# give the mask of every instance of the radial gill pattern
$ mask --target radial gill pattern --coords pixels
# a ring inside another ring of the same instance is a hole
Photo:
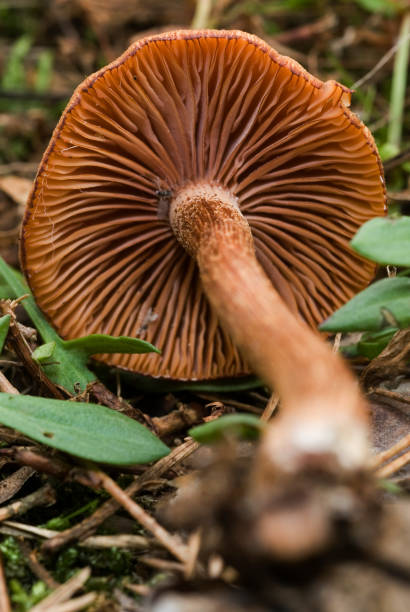
[[[321,83],[288,58],[282,57],[257,38],[240,32],[208,31],[198,32],[180,31],[147,38],[134,44],[120,59],[90,77],[76,90],[54,133],[39,170],[25,218],[22,240],[22,264],[38,304],[65,339],[95,332],[143,337],[161,349],[163,354],[99,356],[106,362],[148,375],[180,379],[208,379],[248,374],[248,367],[217,322],[202,291],[195,264],[178,244],[168,223],[167,206],[172,195],[189,182],[208,180],[231,191],[252,228],[258,259],[287,304],[313,326],[368,283],[374,268],[351,251],[347,243],[361,223],[374,216],[383,214],[385,197],[379,159],[370,133],[346,107],[349,91],[334,82]]]

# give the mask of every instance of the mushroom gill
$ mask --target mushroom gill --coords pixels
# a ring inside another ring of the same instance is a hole
[[[222,189],[243,214],[251,229],[257,260],[288,307],[313,327],[368,283],[375,267],[349,249],[349,241],[363,221],[384,213],[385,196],[379,159],[371,134],[345,106],[351,94],[335,81],[320,82],[290,58],[282,57],[260,39],[240,31],[176,31],[139,40],[114,62],[86,79],[76,90],[55,131],[43,159],[30,198],[22,232],[22,264],[38,305],[65,339],[95,332],[142,337],[161,349],[162,355],[100,355],[105,362],[147,375],[175,379],[211,379],[247,375],[251,369],[219,322],[205,295],[196,263],[179,243],[170,224],[168,207],[188,188],[206,183],[214,192]]]

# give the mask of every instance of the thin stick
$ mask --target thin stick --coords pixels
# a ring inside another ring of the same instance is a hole
[[[76,612],[84,609],[90,605],[96,599],[97,595],[94,591],[84,595],[70,600],[58,605],[50,607],[45,608],[41,608],[41,612]],[[30,611],[31,612],[36,608],[32,608]]]
[[[124,548],[142,550],[146,550],[151,549],[154,541],[141,535],[127,534],[116,534],[114,535],[107,535],[91,536],[80,542],[79,546],[87,548]],[[45,539],[49,539],[57,535],[60,532],[17,522],[7,520],[3,522],[4,526],[12,529],[14,534],[23,537],[39,537]]]
[[[49,612],[53,607],[63,603],[72,597],[72,595],[83,586],[90,576],[91,572],[89,567],[85,567],[66,582],[60,586],[48,596],[30,610],[30,612]]]
[[[261,416],[261,420],[265,422],[269,421],[276,410],[279,403],[279,396],[275,393],[273,393],[270,397]]]
[[[91,533],[120,507],[114,499],[110,499],[97,509],[95,513],[78,524],[71,528],[61,532],[55,537],[43,544],[43,550],[48,551],[55,551],[72,541],[83,537]],[[124,491],[128,496],[133,496],[143,487],[145,483],[162,475],[182,461],[198,448],[199,444],[189,438],[185,443],[177,447],[168,455],[157,462],[134,480]]]
[[[374,394],[388,398],[406,404],[410,404],[410,397],[401,394],[381,387],[377,387],[369,390],[369,394]]]
[[[1,612],[11,612],[11,607],[9,598],[7,588],[5,577],[2,560],[2,556],[0,552],[0,608]]]
[[[30,509],[34,507],[54,503],[55,500],[53,488],[47,484],[33,493],[1,509],[0,510],[0,521],[5,520],[17,514],[23,514]]]
[[[388,449],[382,452],[378,453],[373,462],[373,468],[376,469],[404,450],[410,446],[410,433],[400,439],[398,442]]]
[[[404,467],[410,463],[410,451],[409,451],[401,455],[386,465],[382,467],[376,471],[376,476],[379,478],[387,478]]]
[[[202,529],[200,528],[192,533],[188,541],[188,547],[189,557],[184,569],[184,574],[186,581],[193,577],[198,562],[198,558],[201,546],[202,540]]]
[[[205,393],[196,393],[196,396],[202,399],[212,402],[219,402],[226,406],[230,406],[251,412],[259,414],[261,413],[261,408],[254,406],[250,404],[233,399],[229,398],[225,398],[221,396]]]
[[[410,34],[405,38],[400,38],[397,43],[386,52],[375,66],[367,73],[361,78],[352,85],[352,89],[354,90],[358,89],[364,85],[368,81],[388,63],[402,45],[406,43],[410,38]]]
[[[337,353],[339,351],[342,335],[340,332],[335,335],[334,342],[332,347],[332,351],[335,353]]]
[[[8,380],[2,372],[0,372],[0,391],[6,393],[15,394],[19,394],[19,392]]]
[[[156,558],[145,556],[139,556],[138,560],[142,563],[149,566],[157,569],[184,572],[184,566],[182,563],[160,558]]]
[[[14,521],[5,520],[2,524],[18,531],[20,536],[24,537],[26,533],[30,535],[29,536],[45,538],[50,538],[59,533],[58,531],[48,529],[30,525]]]
[[[124,586],[138,595],[143,596],[145,597],[149,595],[152,590],[153,589],[149,586],[145,584],[133,584],[126,583]]]
[[[22,553],[26,558],[28,564],[31,570],[36,577],[40,580],[44,582],[49,589],[55,589],[59,587],[60,583],[56,582],[50,573],[38,560],[36,550],[32,549],[31,548],[30,544],[26,541],[19,539],[18,544]]]
[[[131,534],[117,534],[115,535],[107,535],[91,536],[79,543],[79,546],[89,548],[96,548],[100,549],[116,547],[117,548],[121,548],[143,550],[151,549],[153,541],[143,536]]]
[[[138,504],[131,499],[124,490],[119,487],[116,482],[111,479],[108,475],[101,471],[97,471],[96,474],[101,481],[103,488],[134,518],[147,530],[174,556],[183,563],[186,563],[188,551],[185,545],[177,537],[172,535],[165,529],[150,515]]]

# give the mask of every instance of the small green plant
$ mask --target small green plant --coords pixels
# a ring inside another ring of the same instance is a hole
[[[1,81],[2,87],[6,90],[20,90],[25,88],[26,84],[26,72],[24,66],[24,61],[28,54],[32,46],[32,40],[30,36],[25,34],[18,38],[12,47],[5,67]]]
[[[15,579],[11,579],[9,585],[11,593],[11,599],[14,604],[18,606],[18,610],[22,612],[29,611],[32,607],[43,599],[49,592],[44,582],[40,581],[34,582],[30,589],[25,589],[19,581]]]
[[[365,257],[378,263],[399,266],[404,268],[397,276],[380,280],[365,289],[337,311],[321,325],[321,330],[332,332],[344,332],[361,331],[366,332],[355,347],[356,353],[371,358],[375,356],[382,350],[397,331],[410,326],[410,245],[410,216],[377,218],[364,224],[353,239],[351,243],[352,248]]]
[[[0,318],[0,353],[1,355],[3,349],[6,338],[8,333],[10,322],[10,315],[5,315],[1,317]]]
[[[198,442],[207,444],[216,442],[228,436],[235,436],[244,439],[257,439],[260,435],[265,425],[259,418],[251,414],[235,414],[223,416],[217,419],[190,429],[189,434]]]

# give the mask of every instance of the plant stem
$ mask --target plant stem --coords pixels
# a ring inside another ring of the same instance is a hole
[[[213,0],[196,0],[196,6],[194,16],[191,25],[192,29],[205,29],[209,27],[210,18],[210,14],[212,9]]]
[[[407,11],[403,17],[398,44],[398,48],[394,64],[389,112],[390,116],[387,142],[395,148],[399,152],[401,143],[403,116],[404,109],[409,59],[410,39],[410,11]]]

